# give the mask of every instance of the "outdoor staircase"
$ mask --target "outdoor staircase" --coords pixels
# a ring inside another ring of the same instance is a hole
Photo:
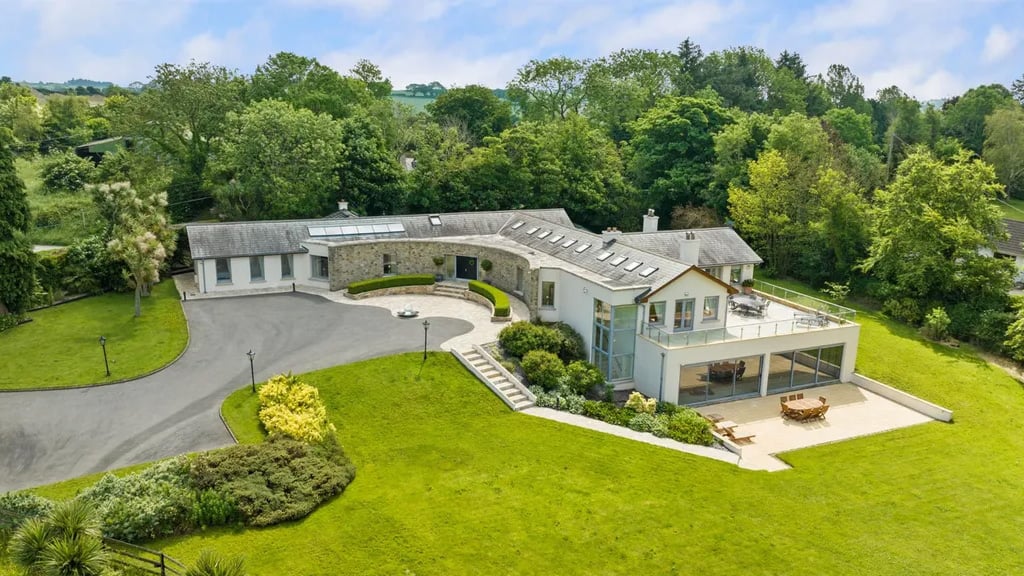
[[[483,349],[479,346],[473,345],[471,349],[460,351],[453,350],[453,354],[476,376],[514,411],[519,411],[534,406],[534,397],[517,378],[511,374]]]
[[[435,284],[433,292],[434,295],[458,298],[465,298],[467,287],[466,285],[452,282],[441,282]]]

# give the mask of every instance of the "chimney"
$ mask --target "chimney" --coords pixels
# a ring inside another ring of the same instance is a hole
[[[680,240],[679,253],[679,260],[686,264],[697,266],[699,265],[700,241],[696,236],[694,232],[686,231],[684,237]]]
[[[339,211],[343,211],[348,210],[348,204],[347,200],[340,200],[337,202],[338,210]]]
[[[611,227],[601,232],[602,241],[607,244],[612,242],[616,240],[622,233],[617,227]]]
[[[658,225],[659,217],[655,215],[654,209],[649,208],[643,218],[643,226],[642,231],[645,233],[656,232],[658,229]]]

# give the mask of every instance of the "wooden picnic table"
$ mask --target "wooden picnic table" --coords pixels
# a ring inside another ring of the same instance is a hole
[[[785,406],[788,410],[801,411],[809,410],[821,407],[823,405],[820,400],[812,398],[804,398],[800,399],[790,400],[785,402]]]
[[[783,414],[788,417],[798,420],[804,420],[814,418],[823,418],[826,410],[827,412],[827,406],[818,399],[810,398],[797,399],[789,400],[783,403]]]

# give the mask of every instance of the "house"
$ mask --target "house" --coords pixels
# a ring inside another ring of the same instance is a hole
[[[1003,220],[1009,236],[995,240],[995,250],[984,248],[978,250],[982,255],[999,258],[1012,259],[1016,265],[1016,273],[1014,277],[1015,286],[1024,284],[1024,222],[1010,219]]]
[[[89,142],[75,147],[74,152],[77,156],[89,159],[97,164],[100,162],[105,154],[115,152],[123,148],[131,148],[133,141],[129,138],[123,137],[113,137]]]
[[[485,280],[525,302],[536,319],[565,322],[582,334],[589,357],[619,389],[633,388],[666,402],[697,405],[850,379],[854,368],[859,330],[851,310],[795,293],[763,291],[766,304],[755,314],[736,305],[740,282],[751,277],[761,259],[730,227],[657,232],[657,218],[651,210],[644,218],[644,232],[626,234],[613,228],[598,234],[576,228],[563,209],[547,209],[368,217],[355,216],[312,220],[194,224],[187,225],[198,289],[203,293],[302,284],[342,291],[352,281],[393,274],[435,273],[457,282],[483,278],[482,260],[492,261]]]

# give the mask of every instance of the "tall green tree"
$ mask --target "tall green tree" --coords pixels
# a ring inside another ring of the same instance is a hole
[[[478,85],[470,85],[465,87],[451,89],[438,96],[436,100],[426,106],[426,111],[441,124],[453,126],[466,130],[471,142],[477,144],[488,136],[496,136],[512,125],[512,108],[509,102],[498,98],[491,89]]]
[[[409,212],[442,212],[459,210],[470,201],[470,195],[464,181],[463,162],[469,152],[470,145],[455,127],[442,127],[432,122],[416,125],[410,131],[409,149],[416,159],[416,167],[407,176],[406,201]]]
[[[772,60],[762,49],[744,46],[711,53],[704,58],[701,64],[701,74],[703,81],[722,97],[724,106],[728,108],[735,107],[748,112],[769,110],[768,98],[772,92],[772,85],[775,78],[775,66]],[[790,72],[789,80],[795,80]],[[786,99],[782,96],[777,94],[777,98]],[[781,90],[781,86],[776,86],[776,90]]]
[[[227,68],[192,61],[187,65],[162,64],[156,67],[155,73],[146,89],[128,102],[124,113],[119,118],[120,132],[139,136],[139,150],[162,158],[173,166],[173,178],[168,188],[168,198],[172,215],[179,220],[190,218],[208,205],[207,166],[212,153],[223,133],[228,113],[242,109],[245,81]]]
[[[992,84],[975,87],[969,90],[955,101],[944,113],[946,134],[958,138],[966,148],[981,155],[984,142],[985,118],[999,108],[1016,105],[1010,92],[1003,86],[999,84]]]
[[[24,184],[17,174],[10,146],[14,137],[8,129],[0,127],[0,314],[11,313],[19,314],[28,308],[34,283],[34,257],[31,246],[25,238],[30,222],[29,206]]]
[[[979,248],[994,249],[994,242],[1006,235],[1000,212],[993,200],[1003,193],[991,166],[962,151],[949,161],[939,160],[926,149],[916,149],[899,166],[896,177],[885,189],[878,191],[872,211],[871,244],[862,268],[883,282],[887,309],[906,320],[916,321],[933,306],[971,300],[1004,300],[1011,281],[1013,263],[980,255]]]
[[[646,205],[656,208],[660,214],[670,214],[676,205],[705,205],[711,202],[710,186],[715,158],[714,135],[733,122],[733,116],[713,100],[670,96],[663,99],[628,126],[633,136],[626,148],[627,168],[631,181],[643,195]]]
[[[1024,105],[1024,74],[1021,77],[1013,81],[1011,87],[1011,92],[1019,104]]]
[[[738,229],[754,243],[758,250],[765,255],[767,267],[780,274],[785,274],[790,270],[795,249],[793,241],[799,232],[799,226],[790,215],[796,211],[798,194],[786,160],[782,154],[775,150],[767,150],[755,161],[751,162],[749,168],[749,185],[744,187],[734,185],[730,187],[728,196],[730,214],[735,220]]]
[[[670,93],[672,89],[673,76],[678,65],[678,59],[671,53],[652,50],[628,49],[618,51],[590,63],[587,70],[584,88],[586,96],[586,115],[591,121],[600,126],[617,142],[629,139],[625,124],[634,120],[654,105],[659,98]]]
[[[702,65],[705,56],[701,46],[689,38],[685,38],[679,45],[676,52],[678,62],[676,71],[673,75],[673,82],[677,95],[688,96],[693,94],[705,85],[703,76]]]
[[[831,101],[832,106],[838,108],[850,108],[858,112],[865,113],[871,112],[864,96],[864,88],[859,78],[845,65],[834,64],[829,66],[824,79],[824,87]]]
[[[774,122],[773,117],[760,113],[741,114],[734,124],[727,125],[714,136],[715,155],[713,195],[709,200],[710,204],[723,212],[727,204],[728,191],[731,186],[746,186],[748,182],[748,167],[750,162],[756,159],[763,148]]]
[[[998,109],[986,118],[985,139],[982,157],[993,166],[1000,181],[1006,188],[1008,195],[1018,198],[1024,198],[1024,109],[1016,106]]]
[[[315,113],[325,113],[337,119],[350,117],[371,106],[376,98],[368,83],[358,77],[343,76],[336,71],[320,63],[316,59],[299,56],[288,52],[280,52],[270,57],[267,62],[258,66],[251,80],[250,100],[279,99],[290,103],[295,107],[307,109]],[[386,80],[379,76],[380,70],[373,71],[374,66],[368,62],[362,66],[357,65],[355,72],[371,78],[377,91],[383,91]]]
[[[47,153],[51,150],[63,150],[86,142],[91,139],[92,133],[86,126],[86,122],[91,117],[87,98],[78,96],[50,96],[44,106],[42,116],[43,139],[40,144],[41,153]]]
[[[326,114],[316,114],[306,109],[297,109],[290,104],[279,100],[265,100],[251,104],[240,113],[229,113],[222,149],[218,155],[216,167],[223,183],[214,191],[219,210],[232,219],[279,219],[320,217],[331,209],[338,187],[338,168],[344,148],[344,134],[340,123]]]
[[[389,151],[383,133],[366,115],[357,115],[341,121],[341,150],[338,160],[338,197],[349,200],[354,208],[367,215],[396,214],[405,207],[403,173],[394,155]]]
[[[844,143],[875,152],[879,151],[873,135],[871,117],[866,114],[861,114],[850,108],[833,108],[824,113],[824,119],[830,129],[834,131]]]
[[[584,83],[588,64],[587,60],[577,60],[565,57],[554,57],[546,60],[532,60],[520,68],[507,87],[509,98],[518,105],[525,119],[542,121],[549,120],[563,120],[571,114],[579,114],[583,108],[585,97]]]
[[[378,99],[390,98],[393,87],[390,79],[386,78],[379,67],[369,60],[363,59],[359,59],[350,71],[354,77],[362,81],[373,96]]]

